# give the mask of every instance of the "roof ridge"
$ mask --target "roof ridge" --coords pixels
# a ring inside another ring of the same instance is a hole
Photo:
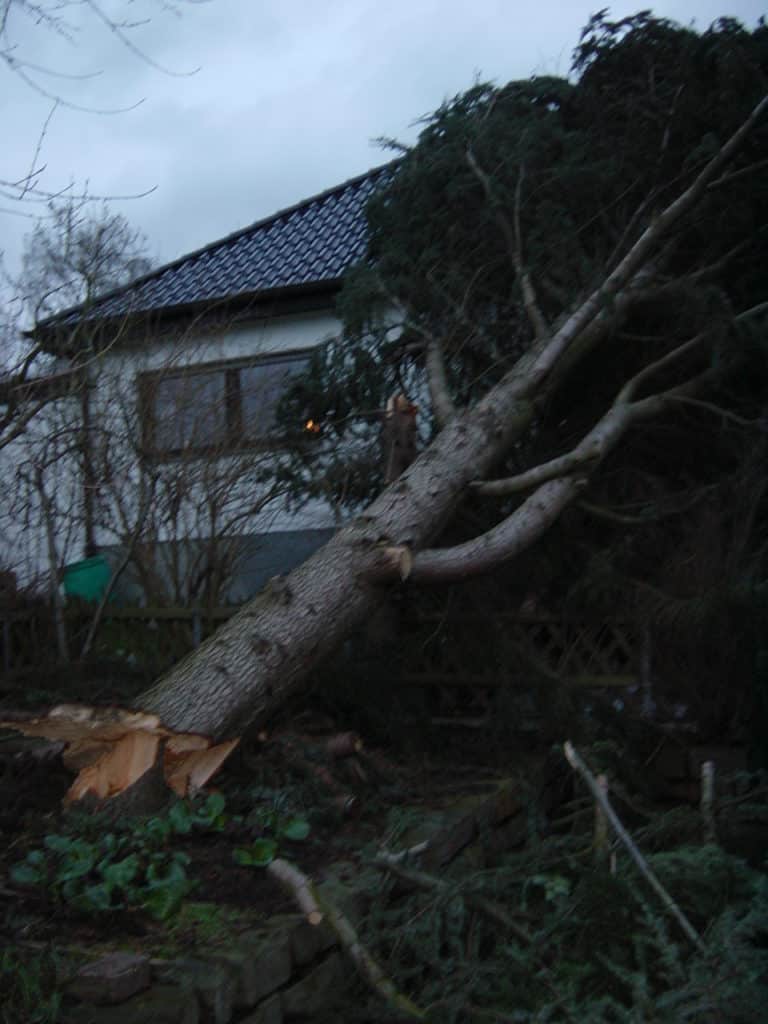
[[[249,234],[285,219],[299,211],[326,200],[335,194],[343,192],[369,179],[374,178],[398,162],[402,158],[398,157],[352,177],[341,183],[308,197],[205,245],[182,255],[122,285],[117,286],[94,297],[88,305],[97,306],[106,301],[129,292],[162,275],[196,259],[205,254],[230,245]],[[53,314],[39,323],[38,328],[52,325],[84,307],[85,303],[81,302]]]

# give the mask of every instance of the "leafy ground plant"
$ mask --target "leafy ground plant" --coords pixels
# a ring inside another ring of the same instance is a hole
[[[54,953],[20,953],[14,949],[0,950],[0,1024],[55,1024],[59,1017],[61,994],[55,991],[56,973],[56,959]]]
[[[165,920],[176,912],[195,884],[187,875],[188,855],[169,848],[175,835],[187,835],[193,831],[221,831],[226,824],[225,797],[214,792],[200,802],[176,801],[165,815],[152,817],[105,833],[100,832],[91,821],[80,822],[82,835],[50,834],[45,837],[43,847],[30,851],[25,860],[11,868],[11,878],[16,884],[44,888],[57,903],[64,903],[81,912],[101,912],[125,909],[142,909],[158,920]]]
[[[141,908],[157,919],[163,920],[175,912],[194,884],[187,878],[185,867],[190,860],[183,852],[149,849],[143,844],[132,844],[130,837],[112,832],[95,841],[57,834],[46,835],[43,848],[30,851],[25,860],[11,868],[11,879],[19,885],[42,887],[47,890],[56,902],[62,902],[85,913]]]
[[[284,816],[277,807],[259,809],[250,816],[251,823],[262,833],[249,846],[236,848],[233,853],[233,860],[241,866],[266,867],[277,857],[282,841],[304,841],[309,835],[311,827],[308,821],[301,816]]]

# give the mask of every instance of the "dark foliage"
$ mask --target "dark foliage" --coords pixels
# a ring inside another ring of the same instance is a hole
[[[615,22],[601,11],[587,25],[575,50],[571,78],[538,77],[498,87],[480,82],[427,117],[417,145],[403,148],[394,180],[370,203],[371,257],[350,276],[341,299],[347,336],[318,355],[311,379],[293,394],[290,408],[323,425],[321,436],[286,468],[302,497],[320,493],[344,507],[359,506],[382,486],[378,412],[392,393],[403,392],[420,404],[422,441],[431,434],[423,359],[427,342],[440,339],[454,401],[471,405],[531,344],[533,333],[515,266],[517,237],[545,319],[556,324],[609,272],[667,203],[688,185],[768,90],[768,27],[761,21],[752,31],[725,17],[701,34],[645,12]],[[529,434],[515,445],[499,475],[523,469],[570,449],[604,412],[627,377],[693,335],[706,330],[709,344],[653,385],[666,386],[710,365],[720,371],[717,384],[696,403],[682,403],[636,429],[593,475],[584,505],[565,514],[555,537],[547,538],[527,589],[559,607],[631,616],[655,628],[658,674],[683,687],[682,699],[717,732],[737,713],[750,715],[759,615],[753,594],[768,572],[764,539],[768,531],[764,473],[768,352],[764,311],[765,293],[764,268],[768,252],[768,125],[764,120],[660,254],[646,283],[625,310],[606,310],[612,323],[597,345],[574,356],[540,396]],[[484,502],[468,499],[449,530],[451,542],[474,535],[513,509],[516,501]],[[723,676],[741,679],[723,701]]]

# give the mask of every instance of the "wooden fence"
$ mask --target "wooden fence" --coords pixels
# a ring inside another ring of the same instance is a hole
[[[110,651],[118,657],[141,651],[148,651],[160,661],[171,661],[197,646],[222,622],[237,612],[236,606],[210,609],[171,607],[115,607],[107,608],[102,621],[95,650],[103,649],[105,637]],[[55,661],[56,647],[53,620],[50,610],[39,608],[0,610],[0,666],[5,673],[34,667],[45,661]],[[68,637],[75,657],[90,625],[93,610],[84,605],[78,604],[66,608],[65,617]]]
[[[642,656],[641,638],[631,625],[617,621],[587,622],[549,616],[534,616],[511,613],[495,613],[491,615],[407,615],[399,625],[397,643],[402,670],[398,675],[399,682],[408,686],[489,687],[531,676],[557,678],[579,686],[626,687],[638,683]],[[201,643],[218,625],[239,611],[235,606],[210,609],[167,607],[114,607],[106,610],[95,651],[169,664]],[[0,666],[5,673],[55,661],[55,642],[52,618],[46,609],[0,610]],[[74,654],[88,629],[91,611],[85,606],[67,608],[67,624]]]
[[[511,676],[536,675],[560,679],[579,686],[628,687],[638,682],[641,667],[642,639],[637,629],[623,621],[588,622],[556,617],[513,613],[494,613],[490,615],[420,616],[406,629],[408,653],[403,681],[413,685],[489,686],[498,684]]]

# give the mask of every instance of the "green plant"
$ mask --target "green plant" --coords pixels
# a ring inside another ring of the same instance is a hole
[[[274,807],[259,810],[255,822],[262,832],[268,833],[257,838],[249,846],[235,849],[232,857],[241,866],[266,867],[278,854],[280,844],[283,840],[303,842],[310,834],[311,826],[305,818],[297,816],[285,817]],[[252,815],[249,820],[254,820]]]
[[[56,902],[62,902],[82,912],[90,913],[140,907],[157,919],[164,920],[174,912],[194,884],[187,878],[185,868],[190,860],[184,853],[150,849],[140,838],[134,845],[129,837],[112,832],[94,841],[57,834],[46,835],[43,849],[31,850],[24,861],[11,868],[11,879],[18,884],[46,888]]]
[[[61,995],[56,989],[56,956],[53,952],[19,954],[16,950],[6,949],[0,951],[0,1024],[54,1024],[59,1018]]]
[[[181,800],[174,802],[167,815],[167,823],[177,834],[187,834],[195,830],[223,831],[227,820],[224,811],[226,803],[225,797],[220,793],[210,793],[201,804]]]

